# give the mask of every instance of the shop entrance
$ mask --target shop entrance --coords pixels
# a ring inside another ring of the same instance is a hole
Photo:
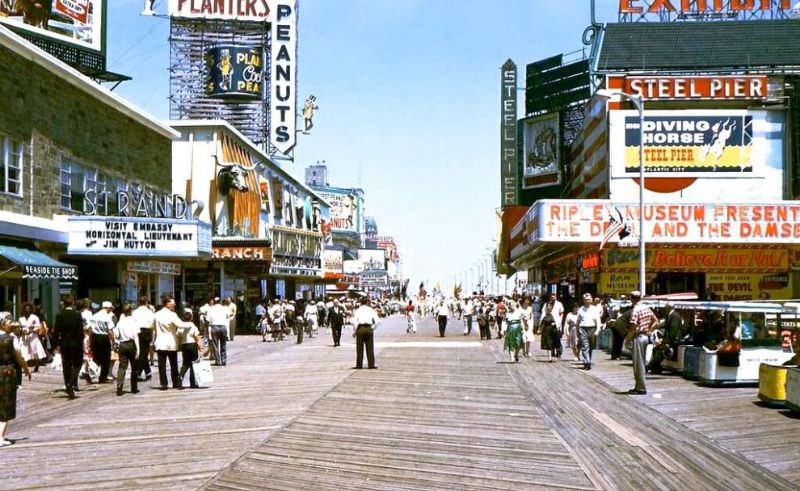
[[[705,273],[658,273],[654,281],[649,285],[651,289],[647,294],[662,294],[692,292],[697,293],[698,298],[702,298],[705,291]]]

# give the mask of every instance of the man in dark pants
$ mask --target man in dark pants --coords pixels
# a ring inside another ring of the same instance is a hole
[[[379,318],[376,312],[370,306],[370,300],[365,297],[361,299],[361,306],[352,313],[353,324],[357,327],[354,335],[356,338],[357,357],[355,369],[359,369],[363,368],[363,353],[365,347],[366,349],[369,369],[374,369],[378,367],[375,365],[374,348],[373,344],[374,336],[374,331],[378,324]]]
[[[341,333],[344,321],[344,312],[337,299],[334,301],[329,313],[328,314],[328,318],[332,332],[334,347],[340,346]]]
[[[149,356],[150,348],[153,340],[154,322],[154,310],[151,308],[148,296],[141,296],[138,301],[138,307],[133,311],[132,316],[140,330],[138,336],[138,346],[139,344],[138,359],[135,368],[135,374],[137,378],[144,374],[143,382],[152,378]]]
[[[93,359],[100,367],[99,383],[107,383],[110,365],[111,349],[111,342],[109,336],[110,331],[114,328],[115,324],[114,318],[112,313],[113,305],[110,301],[103,301],[101,305],[101,309],[93,315],[91,322],[91,337],[90,341],[91,345]]]
[[[74,299],[69,295],[63,298],[64,309],[57,314],[52,334],[55,346],[59,348],[61,354],[63,375],[66,391],[69,399],[75,399],[75,392],[78,388],[78,379],[79,371],[83,361],[84,335],[85,337],[83,322],[81,316],[73,307]]]
[[[612,360],[616,360],[620,358],[625,336],[627,332],[630,315],[630,310],[628,310],[624,313],[620,314],[616,320],[612,322],[612,335],[611,358]]]
[[[445,303],[441,302],[437,309],[437,319],[440,337],[444,337],[446,329],[448,319],[449,309]]]

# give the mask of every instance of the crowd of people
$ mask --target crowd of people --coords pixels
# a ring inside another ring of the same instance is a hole
[[[447,298],[440,296],[418,297],[417,302],[411,301],[406,308],[409,326],[416,326],[416,318],[433,317],[437,321],[439,336],[445,337],[449,317],[463,322],[463,335],[470,335],[476,323],[482,340],[501,339],[512,362],[520,362],[520,356],[530,359],[533,347],[538,339],[540,349],[546,352],[548,362],[563,359],[565,351],[586,370],[592,370],[592,359],[598,336],[604,329],[611,328],[612,336],[611,359],[619,359],[625,340],[632,343],[631,355],[633,359],[635,385],[630,394],[646,394],[645,376],[648,371],[658,371],[666,353],[684,337],[683,324],[667,307],[660,320],[652,309],[639,302],[641,295],[637,290],[628,295],[596,297],[589,293],[584,294],[567,309],[555,292],[542,295],[517,294],[500,296],[489,296],[476,292],[465,298]],[[651,363],[645,363],[648,344],[656,344]]]

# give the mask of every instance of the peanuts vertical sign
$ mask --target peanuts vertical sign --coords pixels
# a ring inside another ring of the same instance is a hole
[[[286,154],[295,146],[296,142],[297,37],[297,0],[276,2],[272,11],[271,45],[271,109],[270,143],[281,153]]]
[[[501,208],[518,204],[517,187],[518,148],[517,143],[517,68],[513,60],[509,59],[501,67],[501,157]]]

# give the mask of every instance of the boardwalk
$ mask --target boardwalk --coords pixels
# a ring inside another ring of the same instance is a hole
[[[603,361],[591,373],[576,369],[567,361],[548,363],[541,356],[515,364],[507,363],[499,341],[479,343],[475,334],[465,338],[453,327],[445,339],[434,337],[433,321],[422,322],[419,335],[405,335],[403,319],[393,318],[378,333],[378,370],[353,371],[353,346],[333,349],[325,336],[297,346],[290,343],[266,344],[242,335],[231,346],[230,366],[215,371],[216,381],[211,389],[160,392],[146,389],[137,396],[114,397],[112,386],[92,386],[76,401],[67,401],[59,389],[57,373],[45,372],[23,388],[19,419],[12,423],[11,438],[26,438],[0,452],[3,468],[0,489],[268,489],[298,490],[415,489],[481,490],[526,489],[796,489],[796,454],[800,421],[756,405],[744,393],[709,389],[722,410],[711,410],[696,386],[679,379],[652,380],[651,396],[633,397],[614,394],[615,389],[628,389],[631,368]],[[795,446],[772,450],[769,436],[719,429],[730,422],[729,412],[748,420],[780,421],[781,444]]]

